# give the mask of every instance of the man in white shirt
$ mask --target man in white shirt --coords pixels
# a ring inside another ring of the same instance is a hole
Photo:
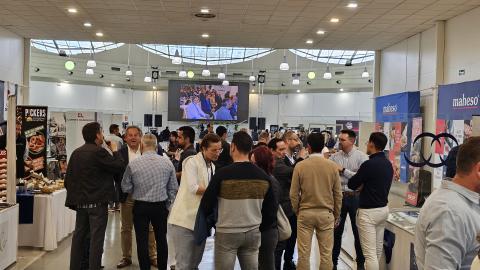
[[[123,268],[132,264],[131,256],[132,252],[133,209],[134,202],[131,195],[122,192],[120,193],[121,211],[121,244],[123,257],[117,265],[117,268]],[[125,165],[141,156],[141,151],[140,147],[142,132],[140,128],[136,126],[127,126],[125,138],[127,146],[123,148],[119,151],[126,163]],[[150,224],[149,241],[149,252],[152,265],[156,266],[157,264],[156,244],[152,226]],[[117,174],[116,179],[122,180],[125,169],[124,169]]]
[[[117,149],[121,149],[123,145],[123,140],[120,135],[119,129],[119,125],[115,124],[111,124],[109,128],[109,134],[105,136],[105,141],[111,143],[116,143],[117,145]]]

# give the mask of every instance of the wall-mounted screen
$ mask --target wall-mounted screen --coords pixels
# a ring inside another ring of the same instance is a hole
[[[199,120],[222,121],[244,121],[248,119],[249,95],[249,83],[232,83],[228,86],[224,86],[218,81],[169,81],[169,104],[168,117],[169,121],[186,121]]]

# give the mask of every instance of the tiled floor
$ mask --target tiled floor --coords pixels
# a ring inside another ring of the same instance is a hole
[[[60,270],[68,269],[70,257],[71,235],[61,242],[56,250],[51,252],[46,253],[37,249],[23,248],[19,248],[19,258],[16,265],[12,266],[7,270],[21,270],[25,269],[30,270],[43,270],[45,269]],[[116,269],[116,265],[121,258],[120,233],[120,216],[119,211],[115,213],[110,213],[109,221],[106,234],[103,261],[103,265],[105,266],[105,270],[112,270]],[[208,240],[202,262],[199,268],[202,270],[208,270],[213,269],[213,239]],[[133,257],[133,266],[123,269],[128,270],[138,269],[138,262],[135,255]],[[341,262],[338,269],[347,270],[351,270],[345,263]],[[136,254],[135,243],[133,249],[132,254]],[[237,263],[236,269],[240,269]]]

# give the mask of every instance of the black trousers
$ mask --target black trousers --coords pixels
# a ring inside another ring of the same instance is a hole
[[[295,249],[296,242],[297,236],[297,219],[296,215],[293,215],[288,217],[292,232],[291,237],[287,240],[279,242],[275,250],[275,267],[277,270],[281,269],[281,262],[282,256],[283,254],[284,261],[287,262],[292,261]]]
[[[89,209],[76,209],[76,224],[72,239],[70,262],[70,270],[82,270],[82,262],[85,258],[85,252],[87,244],[88,246],[88,270],[99,270],[101,266],[101,262],[105,235],[108,219],[108,207],[107,204]]]
[[[339,226],[335,229],[334,234],[334,245],[332,255],[333,264],[336,265],[338,264],[338,258],[340,254],[341,249],[342,237],[346,220],[347,214],[349,215],[354,236],[355,241],[356,259],[357,264],[363,265],[365,263],[365,259],[362,252],[358,230],[356,223],[356,214],[358,209],[359,203],[359,196],[358,195],[354,196],[344,196],[343,198]]]
[[[150,262],[148,236],[149,234],[149,224],[152,224],[155,236],[157,248],[157,264],[159,270],[166,270],[167,268],[168,249],[166,236],[167,230],[167,221],[168,211],[165,202],[151,202],[135,201],[133,208],[133,222],[135,231],[137,247],[137,254],[141,270],[151,270]]]

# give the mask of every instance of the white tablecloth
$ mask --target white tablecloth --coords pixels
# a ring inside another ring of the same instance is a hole
[[[19,206],[18,204],[11,207],[1,210],[0,211],[0,269],[5,269],[16,261],[17,257],[17,235],[19,211]]]
[[[74,231],[76,216],[75,212],[65,207],[66,194],[66,190],[64,189],[48,195],[35,195],[34,199],[33,224],[19,224],[18,246],[40,247],[48,251],[55,250],[57,247],[57,243]]]

